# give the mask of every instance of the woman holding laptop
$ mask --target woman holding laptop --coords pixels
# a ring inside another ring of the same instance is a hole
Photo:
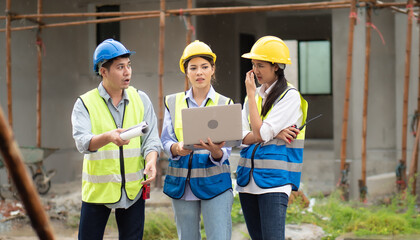
[[[253,68],[246,75],[245,83],[247,94],[242,110],[243,144],[247,146],[241,150],[241,158],[238,165],[237,174],[237,188],[248,231],[252,239],[284,239],[286,213],[289,197],[292,190],[297,191],[299,187],[302,163],[305,128],[298,130],[306,121],[307,103],[296,89],[285,78],[284,71],[286,64],[291,64],[288,47],[281,39],[271,36],[266,36],[259,39],[253,46],[250,51],[241,57],[251,59]],[[255,77],[261,86],[257,88],[255,82]]]
[[[201,240],[200,227],[200,217],[202,213],[207,240],[226,240],[231,239],[232,224],[231,219],[231,210],[233,202],[232,185],[228,158],[231,152],[231,148],[224,147],[225,142],[219,143],[213,143],[210,138],[206,144],[202,140],[200,145],[193,145],[201,150],[194,150],[184,149],[181,113],[181,109],[231,104],[232,100],[216,92],[212,86],[212,82],[215,78],[215,66],[216,56],[208,45],[200,41],[196,40],[186,47],[180,60],[180,69],[187,77],[192,87],[188,91],[172,94],[165,97],[165,115],[162,129],[161,140],[165,151],[169,158],[169,164],[164,185],[164,193],[171,197],[177,226],[178,238],[184,240]]]

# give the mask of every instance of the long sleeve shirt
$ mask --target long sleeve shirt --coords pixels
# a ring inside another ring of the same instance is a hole
[[[165,114],[164,119],[161,136],[161,139],[165,153],[169,156],[172,161],[176,161],[180,159],[180,156],[173,156],[170,149],[173,144],[178,142],[175,134],[174,129],[169,111],[165,108]],[[185,99],[188,103],[189,108],[204,107],[208,99],[210,99],[214,102],[216,102],[215,97],[216,93],[213,87],[211,87],[205,99],[200,106],[196,102],[193,97],[192,89],[188,90],[185,95]],[[223,155],[220,161],[215,161],[209,153],[209,159],[216,165],[220,166],[227,160],[231,153],[231,147],[223,147],[222,149]],[[192,192],[188,182],[186,187],[184,195],[181,199],[186,200],[200,200]]]
[[[71,119],[73,127],[73,136],[77,148],[80,153],[87,154],[92,153],[89,149],[90,142],[94,134],[92,134],[92,127],[90,117],[88,112],[80,98],[78,98],[74,106]],[[137,90],[144,106],[144,116],[143,121],[147,122],[150,130],[142,137],[141,154],[145,157],[151,152],[155,152],[160,153],[162,149],[161,141],[160,141],[157,128],[157,119],[151,102],[148,96],[144,92]],[[127,93],[124,91],[122,99],[116,106],[112,103],[112,99],[103,86],[101,81],[98,87],[99,93],[106,103],[110,112],[113,117],[118,129],[121,128],[124,114],[125,104],[130,104]],[[112,208],[128,208],[136,202],[141,197],[141,190],[133,201],[128,198],[124,189],[122,189],[121,198],[119,202],[112,204],[106,204],[107,207]]]
[[[280,131],[295,124],[300,127],[302,121],[303,115],[301,108],[300,92],[292,90],[286,93],[281,101],[274,105],[271,111],[263,121],[260,131],[261,137],[265,143],[275,138]],[[272,192],[283,192],[290,196],[291,190],[292,190],[291,185],[282,186],[273,188],[263,189],[256,185],[256,184],[251,174],[250,183],[244,187],[236,186],[236,190],[239,192],[255,194],[262,194]],[[250,125],[248,121],[248,117],[243,109],[242,114],[243,138],[251,132]],[[268,95],[275,83],[274,83],[266,90],[263,84],[258,90],[258,94],[263,98],[263,105]]]

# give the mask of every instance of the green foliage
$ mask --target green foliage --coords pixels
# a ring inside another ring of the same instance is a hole
[[[176,225],[174,220],[172,216],[169,216],[167,213],[156,211],[152,212],[148,212],[146,215],[143,238],[153,240],[169,240],[173,239],[174,240],[178,239],[177,236]]]
[[[178,239],[177,236],[176,224],[173,218],[173,216],[168,213],[159,211],[150,211],[145,214],[146,216],[144,230],[144,234],[143,238],[153,240],[165,240]],[[232,208],[232,223],[244,223],[245,221],[243,216],[238,194],[234,198],[234,202]],[[115,221],[115,217],[111,215],[108,221],[107,228],[112,229],[118,229]],[[206,238],[203,221],[201,221],[200,229],[201,235],[203,240],[207,239]]]
[[[314,197],[316,202],[311,209],[304,208],[302,199],[298,199],[288,206],[286,223],[300,224],[305,223],[310,223],[320,226],[325,232],[327,236],[322,239],[327,240],[332,240],[345,233],[352,233],[359,236],[420,234],[420,217],[419,210],[416,205],[416,196],[409,194],[404,195],[400,194],[393,197],[390,201],[386,201],[377,205],[368,205],[358,202],[350,201],[345,203],[341,200],[339,192],[335,192],[328,197],[318,196]],[[146,213],[146,218],[144,230],[144,239],[160,240],[177,239],[176,225],[171,212],[164,212],[154,210]],[[238,195],[235,195],[232,210],[232,223],[236,224],[245,223]],[[67,224],[73,227],[77,227],[79,220],[79,216],[69,216]],[[117,230],[114,214],[112,214],[107,225],[107,229]],[[206,239],[203,222],[201,220],[201,230],[202,240]]]
[[[80,220],[80,214],[71,214],[73,215],[69,215],[66,220],[66,225],[72,228],[77,229],[78,229]]]
[[[172,213],[164,212],[161,210],[152,210],[145,213],[145,219],[143,239],[158,240],[178,240],[176,226]],[[118,228],[115,217],[115,213],[111,213],[107,223],[106,229],[110,231],[117,232]]]
[[[234,200],[231,213],[232,221],[233,224],[241,223],[245,223],[244,217],[242,211],[240,202],[238,193],[235,197],[234,195]]]
[[[205,231],[204,224],[202,216],[201,215],[200,228],[200,233],[202,240],[206,240],[207,239]]]
[[[416,197],[411,195],[398,195],[394,197],[389,205],[383,204],[376,206],[368,206],[359,202],[342,202],[339,192],[335,192],[327,198],[321,197],[316,198],[316,204],[312,207],[312,211],[307,209],[303,209],[301,204],[297,201],[289,206],[287,212],[287,223],[293,223],[297,224],[304,223],[311,223],[319,226],[329,235],[323,239],[334,239],[342,234],[351,232],[358,236],[375,235],[391,235],[420,233],[420,216],[416,208]]]

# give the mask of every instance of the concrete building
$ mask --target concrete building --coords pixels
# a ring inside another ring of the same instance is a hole
[[[287,70],[286,77],[299,87],[307,86],[304,95],[309,104],[309,118],[322,113],[323,117],[308,126],[302,180],[306,193],[329,192],[335,189],[340,175],[339,171],[349,28],[349,8],[325,10],[274,11],[196,16],[192,17],[194,29],[193,39],[199,39],[209,44],[217,55],[217,91],[231,97],[237,102],[242,102],[245,94],[243,82],[245,71],[250,68],[249,62],[240,58],[241,54],[249,51],[253,43],[261,36],[274,35],[286,40],[291,50],[293,64]],[[47,169],[56,169],[58,174],[52,179],[52,183],[68,181],[80,178],[81,174],[82,155],[77,152],[72,138],[70,117],[74,102],[79,95],[97,86],[100,80],[92,73],[92,55],[100,37],[107,36],[101,27],[94,23],[72,26],[42,29],[43,62],[42,71],[42,147],[58,149],[43,162]],[[401,154],[403,94],[406,45],[407,15],[386,8],[375,10],[371,20],[378,30],[372,32],[367,132],[367,170],[369,193],[373,196],[382,192],[386,185],[387,192],[395,190],[395,169]],[[11,40],[12,68],[13,129],[16,139],[21,146],[35,146],[36,142],[37,30],[13,31]],[[148,93],[155,107],[155,112],[159,114],[158,80],[159,18],[121,21],[112,27],[120,40],[127,48],[137,52],[132,57],[133,75],[131,85]],[[352,198],[358,198],[358,180],[361,176],[362,120],[365,56],[365,8],[357,8],[358,19],[355,27],[347,146],[347,161],[351,162],[350,179],[350,193]],[[179,59],[185,46],[186,32],[185,16],[170,16],[166,18],[164,65],[164,95],[184,90],[184,77],[178,67]],[[81,13],[103,11],[138,11],[159,10],[160,2],[153,0],[88,0],[60,1],[44,0],[42,13]],[[413,21],[408,115],[410,122],[417,107],[419,34],[418,24]],[[265,5],[320,2],[314,1],[234,0],[230,1],[210,0],[194,0],[194,7],[258,6]],[[0,104],[6,116],[8,93],[6,85],[5,33],[0,34],[0,53]],[[21,0],[12,0],[11,12],[19,14],[32,14],[37,12],[37,1]],[[302,55],[306,43],[310,44],[322,42],[326,51],[319,57]],[[188,5],[186,0],[166,0],[166,9],[185,9]],[[43,18],[45,24],[69,21],[83,21],[89,18],[61,18]],[[407,150],[408,167],[415,137],[408,133]],[[11,27],[29,26],[35,24],[28,20],[14,20]],[[321,62],[326,71],[320,76],[313,74],[318,72],[315,62]],[[0,9],[5,9],[6,0],[0,0]],[[0,28],[5,29],[5,20],[0,18]],[[303,74],[308,74],[310,83],[303,81]],[[312,92],[323,82],[321,92]]]

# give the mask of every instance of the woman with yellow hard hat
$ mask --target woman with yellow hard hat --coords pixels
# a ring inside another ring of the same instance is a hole
[[[292,190],[297,191],[299,187],[302,164],[305,128],[299,131],[299,127],[306,123],[307,103],[300,94],[285,78],[284,71],[286,64],[291,64],[289,49],[281,39],[273,36],[266,36],[259,39],[253,46],[250,52],[241,56],[252,60],[252,70],[247,72],[245,82],[247,94],[242,110],[243,139],[242,143],[246,146],[241,151],[237,171],[237,188],[248,231],[252,239],[285,239],[284,231],[288,199]],[[257,88],[255,82],[255,77],[261,86]]]
[[[224,143],[213,143],[210,138],[206,144],[201,140],[200,150],[184,149],[182,128],[181,109],[222,105],[234,103],[231,99],[216,92],[211,84],[214,79],[216,56],[208,45],[200,41],[196,40],[186,47],[180,60],[180,69],[187,77],[192,86],[188,91],[172,94],[165,97],[165,114],[161,137],[165,152],[169,157],[169,165],[164,184],[164,193],[171,197],[177,226],[178,238],[184,240],[201,240],[200,227],[200,219],[202,214],[207,240],[226,240],[231,239],[232,224],[231,219],[231,210],[233,202],[232,185],[228,158],[232,148],[224,147]]]

